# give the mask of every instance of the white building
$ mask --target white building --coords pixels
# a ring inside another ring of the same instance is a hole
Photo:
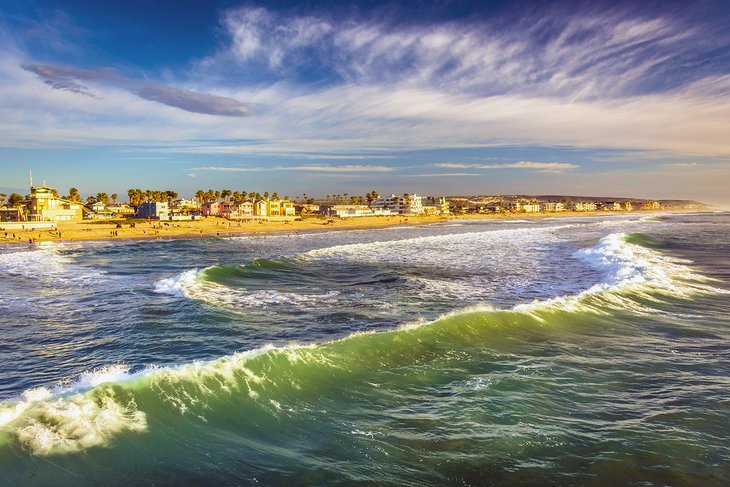
[[[387,197],[381,197],[371,203],[371,207],[374,214],[392,214],[396,213],[407,214],[420,214],[424,212],[423,208],[422,197],[414,193],[413,195],[405,194],[403,197],[392,194]]]
[[[516,212],[527,213],[539,213],[542,209],[542,205],[536,202],[523,202],[519,201],[515,203],[514,208]]]
[[[572,207],[574,211],[596,211],[596,203],[594,202],[589,202],[575,201],[577,202],[573,202]]]
[[[329,206],[325,205],[320,207],[319,211],[323,214],[329,216],[349,217],[372,216],[374,213],[373,209],[365,205],[333,205]]]
[[[546,212],[560,212],[565,211],[565,207],[563,203],[561,202],[547,202],[543,204],[545,213]]]

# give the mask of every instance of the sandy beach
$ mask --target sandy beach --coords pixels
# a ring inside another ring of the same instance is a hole
[[[32,222],[25,223],[25,229],[0,230],[0,243],[13,244],[24,244],[53,241],[82,241],[103,240],[188,238],[218,236],[222,237],[246,234],[273,233],[290,233],[321,230],[346,230],[375,228],[399,225],[420,225],[434,223],[441,221],[465,219],[525,219],[605,215],[618,213],[601,211],[591,212],[565,212],[556,213],[488,214],[477,214],[438,216],[381,216],[346,218],[308,218],[289,221],[268,221],[264,220],[244,221],[232,221],[221,218],[210,217],[195,221],[167,222],[148,221],[139,219],[129,219],[120,221],[121,229],[116,222],[103,221],[59,222],[55,230],[35,229]],[[639,212],[648,214],[666,212],[666,211],[645,211]]]

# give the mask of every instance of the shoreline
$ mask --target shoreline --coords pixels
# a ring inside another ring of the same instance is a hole
[[[0,231],[0,243],[8,245],[31,245],[47,242],[119,241],[138,240],[162,240],[267,235],[290,233],[298,234],[304,232],[362,230],[391,227],[402,225],[421,225],[460,220],[520,220],[550,218],[587,217],[614,215],[645,215],[684,212],[679,210],[643,210],[624,213],[611,211],[535,213],[505,214],[478,214],[427,216],[373,216],[332,219],[309,218],[295,221],[261,221],[241,222],[212,217],[194,221],[174,222],[162,222],[130,219],[125,221],[119,229],[115,223],[91,222],[58,222],[56,230],[40,229],[32,229],[33,221],[27,224],[31,229],[6,231],[10,238],[4,238],[5,231]],[[131,222],[135,224],[135,228],[130,227]]]

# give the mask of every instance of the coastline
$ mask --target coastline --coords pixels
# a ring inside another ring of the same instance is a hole
[[[6,231],[0,231],[0,243],[11,245],[28,245],[31,238],[33,244],[44,242],[62,242],[132,240],[158,240],[198,238],[245,236],[318,231],[361,230],[407,225],[420,225],[459,220],[492,219],[499,220],[516,220],[575,217],[585,216],[589,217],[624,214],[629,215],[643,214],[648,215],[674,212],[670,210],[644,210],[624,213],[607,211],[503,214],[478,214],[427,216],[374,216],[328,219],[310,218],[294,221],[260,221],[240,222],[213,217],[192,221],[162,223],[155,221],[148,222],[140,219],[125,220],[120,229],[115,223],[97,222],[58,222],[56,230],[33,229],[33,222],[28,222],[25,230],[8,230],[8,239],[4,238]],[[134,228],[130,227],[131,222],[135,224]]]

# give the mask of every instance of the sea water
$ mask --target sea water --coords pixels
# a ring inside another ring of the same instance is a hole
[[[182,240],[56,243],[0,249],[0,485],[277,485],[368,484],[391,485],[730,485],[730,214],[631,215],[518,221],[468,220],[412,227]]]

